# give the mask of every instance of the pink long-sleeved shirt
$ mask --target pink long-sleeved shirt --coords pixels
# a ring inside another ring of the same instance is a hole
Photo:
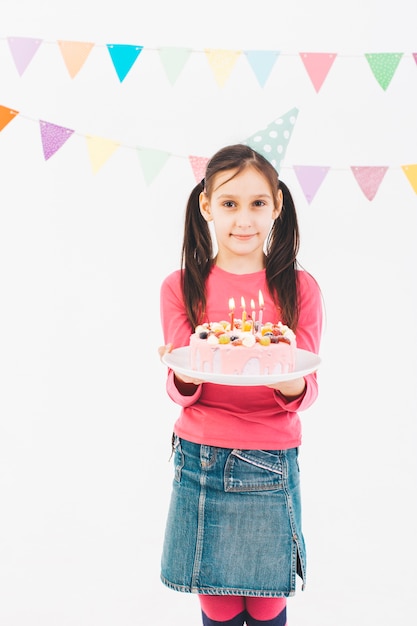
[[[202,383],[191,397],[181,395],[174,383],[174,372],[168,369],[167,391],[170,398],[182,408],[173,430],[178,436],[195,443],[228,448],[275,450],[300,446],[302,432],[299,413],[312,405],[318,394],[316,373],[305,376],[306,388],[301,396],[293,400],[288,400],[280,393],[265,386],[231,386]],[[257,303],[260,289],[264,298],[263,322],[276,322],[280,319],[267,287],[264,270],[249,274],[232,274],[214,266],[207,280],[207,294],[206,321],[229,320],[229,299],[233,297],[236,304],[236,317],[240,317],[239,306],[243,295],[249,313],[251,298]],[[297,347],[318,354],[322,328],[322,302],[319,287],[311,275],[303,271],[298,271],[300,315],[296,333]],[[176,270],[163,281],[161,288],[161,319],[165,342],[173,344],[174,349],[188,345],[192,329],[186,315],[181,290],[181,270]]]

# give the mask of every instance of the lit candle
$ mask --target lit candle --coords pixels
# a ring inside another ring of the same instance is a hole
[[[262,325],[263,317],[264,299],[261,290],[259,290],[259,307],[260,307],[258,319],[259,319],[259,323],[260,327]]]
[[[234,328],[234,315],[235,303],[234,298],[230,298],[229,301],[229,306],[230,314],[229,312],[230,318],[230,325],[232,331]]]
[[[254,333],[255,331],[255,316],[256,318],[255,309],[255,303],[253,299],[251,299],[251,305],[252,325],[252,329]]]
[[[245,324],[247,316],[246,309],[245,311],[246,306],[244,297],[242,295],[241,299],[242,313],[242,328],[243,330],[243,325]]]

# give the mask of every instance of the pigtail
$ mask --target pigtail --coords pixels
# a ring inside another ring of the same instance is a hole
[[[206,301],[205,283],[211,269],[213,261],[213,253],[212,240],[207,222],[200,212],[199,199],[200,194],[204,189],[204,180],[191,191],[186,208],[182,251],[181,256],[182,278],[182,291],[187,315],[193,328],[202,322],[205,313]]]
[[[294,330],[297,326],[299,314],[298,305],[296,272],[297,264],[297,256],[300,242],[297,216],[293,198],[287,186],[281,180],[278,185],[283,194],[283,205],[280,215],[274,222],[269,235],[266,246],[266,278],[270,292],[281,309],[282,320]]]

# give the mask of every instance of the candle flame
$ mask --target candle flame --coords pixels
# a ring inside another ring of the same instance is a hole
[[[241,305],[244,310],[246,307],[245,300],[243,296],[241,298]]]
[[[232,312],[235,308],[235,303],[234,298],[230,298],[229,301],[229,308]]]
[[[263,308],[264,306],[264,300],[261,290],[259,290],[259,304],[260,308]]]
[[[253,299],[251,299],[251,309],[254,310],[255,308],[255,303]]]

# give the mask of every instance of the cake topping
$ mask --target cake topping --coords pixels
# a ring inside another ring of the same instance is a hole
[[[230,326],[230,323],[225,321],[200,324],[195,329],[196,336],[202,340],[206,340],[209,345],[230,344],[234,346],[238,346],[242,345],[249,348],[253,346],[257,343],[264,346],[268,346],[272,343],[277,343],[282,342],[290,344],[295,341],[295,334],[288,326],[281,323],[274,324],[270,322],[261,325],[258,323],[254,326],[251,320],[244,321],[235,318],[233,330]]]

